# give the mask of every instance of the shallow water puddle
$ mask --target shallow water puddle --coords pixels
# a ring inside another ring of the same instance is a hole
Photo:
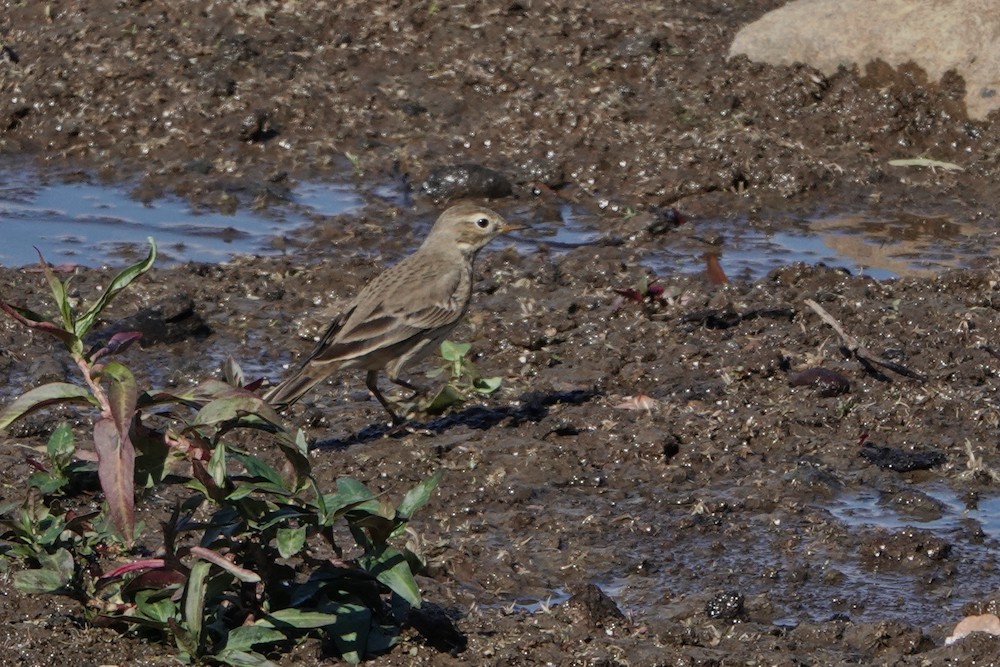
[[[984,535],[995,540],[1000,540],[1000,496],[977,499],[970,507],[948,488],[937,487],[921,490],[927,499],[903,497],[898,503],[892,500],[900,494],[887,496],[871,489],[862,490],[838,497],[827,509],[836,517],[851,527],[872,526],[893,530],[904,528],[908,526],[928,530],[943,537],[958,531],[965,531],[964,521],[976,521]]]
[[[279,252],[270,244],[273,239],[309,224],[316,215],[335,215],[360,207],[363,200],[354,189],[336,184],[303,184],[296,194],[303,200],[284,207],[270,207],[262,211],[241,209],[235,216],[212,212],[197,212],[178,197],[164,197],[147,204],[130,197],[127,186],[82,182],[43,181],[29,171],[2,170],[0,174],[0,225],[4,241],[0,248],[0,265],[19,266],[38,262],[35,246],[53,263],[73,263],[85,265],[120,264],[141,257],[146,252],[147,238],[151,236],[157,241],[161,264],[185,261],[220,262],[240,254],[272,254]]]
[[[729,279],[755,280],[779,267],[798,262],[844,268],[854,273],[868,275],[879,280],[902,276],[932,275],[949,269],[969,267],[977,260],[998,254],[1000,239],[995,232],[942,216],[919,215],[903,211],[892,215],[871,213],[827,214],[807,218],[791,217],[752,222],[746,218],[726,219],[693,219],[663,234],[660,241],[645,254],[644,261],[657,274],[699,273],[705,270],[707,254],[717,255]],[[568,204],[560,208],[560,220],[536,223],[518,239],[518,246],[525,251],[543,243],[556,251],[614,242],[616,230],[607,228],[612,218],[603,218]]]
[[[693,613],[704,614],[707,600],[716,595],[741,594],[748,609],[770,608],[769,622],[790,627],[806,621],[822,621],[841,614],[855,621],[896,620],[925,628],[956,623],[966,603],[987,598],[1000,586],[997,554],[1000,549],[1000,496],[979,499],[975,506],[968,507],[955,492],[944,486],[919,486],[884,495],[869,489],[854,491],[800,511],[717,517],[718,525],[707,529],[668,528],[672,521],[661,515],[664,527],[656,536],[629,544],[620,539],[613,552],[627,554],[625,570],[618,565],[592,580],[624,610],[664,618],[686,618]],[[705,590],[702,573],[711,569],[714,587]],[[938,548],[947,544],[942,556],[923,557],[926,550]]]
[[[129,186],[84,182],[66,182],[41,176],[30,169],[0,168],[0,228],[5,242],[0,247],[0,265],[19,266],[36,262],[35,245],[52,263],[120,264],[143,255],[148,236],[156,238],[163,263],[186,261],[222,262],[238,254],[276,254],[275,240],[332,216],[362,208],[368,195],[405,207],[407,193],[392,185],[374,186],[365,192],[345,183],[305,182],[295,185],[288,202],[272,204],[262,209],[241,208],[235,215],[195,211],[179,197],[164,197],[145,204],[129,196]],[[996,233],[944,217],[922,216],[901,212],[893,217],[871,214],[824,215],[812,218],[775,218],[767,221],[694,219],[661,235],[660,241],[643,249],[643,262],[659,274],[704,272],[706,254],[717,254],[729,279],[755,280],[776,268],[796,262],[821,263],[882,279],[898,276],[926,274],[969,265],[978,259],[996,254]],[[619,243],[614,218],[567,203],[559,207],[557,219],[542,221],[513,236],[515,246],[527,253],[543,245],[556,253],[581,246]]]

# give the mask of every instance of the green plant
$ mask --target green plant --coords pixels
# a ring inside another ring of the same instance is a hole
[[[445,339],[440,346],[440,354],[444,363],[428,372],[426,376],[433,379],[447,374],[447,383],[420,408],[431,414],[437,414],[454,405],[464,403],[470,394],[484,396],[490,395],[500,388],[503,380],[499,377],[483,377],[472,361],[467,358],[472,344],[453,342]]]
[[[63,342],[83,376],[84,386],[58,381],[28,391],[0,413],[0,429],[37,410],[59,403],[80,403],[100,408],[93,429],[94,453],[77,449],[69,426],[59,425],[48,440],[45,463],[34,459],[27,497],[0,507],[0,554],[25,566],[13,576],[22,592],[67,594],[84,604],[91,621],[144,631],[153,638],[173,642],[182,660],[193,662],[208,659],[232,665],[269,665],[265,651],[312,636],[322,637],[353,663],[393,645],[408,608],[421,603],[413,573],[421,559],[399,542],[414,511],[426,502],[441,479],[439,473],[415,485],[395,507],[352,478],[339,479],[335,493],[323,493],[313,478],[304,433],[288,431],[275,411],[253,392],[260,382],[247,383],[239,365],[230,358],[223,366],[223,380],[212,379],[181,390],[140,392],[133,373],[119,361],[106,361],[107,356],[124,351],[138,334],[118,333],[106,344],[85,352],[82,339],[110,299],[150,268],[156,252],[153,244],[147,259],[121,272],[94,305],[77,314],[71,306],[67,286],[41,261],[59,312],[60,325],[26,309],[1,302],[0,307],[24,325],[53,335]],[[162,541],[136,553],[132,546],[139,531],[134,519],[136,492],[164,483],[183,479],[182,494],[171,517],[162,523]],[[78,516],[63,497],[96,469],[107,509]],[[262,435],[277,447],[260,447],[270,458],[250,453],[244,444]],[[96,458],[96,466],[73,458]]]
[[[92,462],[75,460],[76,450],[73,431],[67,422],[62,422],[52,432],[47,442],[44,462],[29,454],[26,458],[28,464],[35,469],[26,482],[44,495],[57,495],[65,493],[72,479],[79,479],[84,472],[96,472],[96,467]]]
[[[0,308],[24,325],[53,336],[62,342],[80,371],[86,386],[63,382],[53,382],[28,391],[0,413],[0,432],[15,421],[39,409],[60,403],[77,403],[90,404],[101,411],[93,427],[93,441],[97,459],[97,471],[113,523],[127,542],[131,542],[134,529],[134,494],[132,472],[135,454],[129,431],[134,418],[137,389],[133,375],[121,362],[103,360],[126,349],[141,335],[135,332],[116,333],[105,345],[86,351],[83,340],[104,308],[133,281],[151,268],[156,256],[155,243],[150,239],[150,250],[146,258],[120,272],[102,292],[100,297],[80,314],[73,311],[69,295],[69,281],[61,281],[39,253],[40,264],[50,286],[58,311],[58,318],[49,319],[30,310],[0,301]]]

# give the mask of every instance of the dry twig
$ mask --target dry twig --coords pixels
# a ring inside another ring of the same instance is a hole
[[[845,331],[838,321],[821,306],[812,299],[806,299],[805,303],[811,308],[828,324],[834,329],[841,339],[843,348],[847,351],[848,355],[855,358],[870,372],[876,375],[885,376],[877,367],[881,367],[892,371],[898,374],[915,379],[921,382],[927,382],[927,376],[906,366],[877,355],[868,350],[859,340]]]

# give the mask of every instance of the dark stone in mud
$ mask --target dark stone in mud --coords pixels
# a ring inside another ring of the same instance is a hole
[[[759,318],[790,320],[794,318],[796,312],[793,308],[775,307],[752,308],[740,313],[729,307],[704,309],[688,313],[681,318],[682,322],[700,324],[710,329],[727,329],[735,326],[746,320],[751,320]]]
[[[738,325],[742,320],[742,316],[734,310],[726,308],[727,309],[708,309],[691,312],[682,317],[682,322],[699,324],[711,329],[726,329]]]
[[[931,469],[946,462],[947,456],[941,451],[910,451],[888,446],[865,444],[861,450],[860,455],[873,464],[881,468],[893,470],[897,472],[907,472]]]
[[[864,537],[859,546],[862,562],[872,569],[884,569],[888,568],[910,570],[932,567],[946,575],[950,574],[947,561],[953,550],[951,543],[926,530],[905,527],[899,530],[890,532],[882,529],[872,531]]]
[[[508,196],[512,193],[511,183],[505,176],[494,170],[475,164],[461,164],[441,167],[434,170],[421,185],[423,191],[435,200],[447,200],[463,198],[500,198]]]
[[[135,331],[141,333],[140,345],[145,347],[159,343],[174,343],[190,338],[203,338],[210,334],[211,330],[202,317],[196,310],[193,299],[185,294],[178,294],[163,300],[159,304],[146,308],[131,316],[122,319],[110,326],[92,333],[85,338],[86,344],[92,347],[103,346],[117,333]]]
[[[267,141],[278,134],[277,130],[271,125],[271,113],[265,110],[257,110],[247,115],[243,120],[240,127],[239,136],[240,140],[247,142],[256,143]]]
[[[826,398],[842,395],[850,391],[851,384],[849,379],[837,372],[823,367],[814,367],[792,374],[789,378],[789,385],[794,387],[805,386],[815,387],[818,396]]]
[[[625,616],[614,601],[599,587],[591,582],[573,589],[572,595],[568,602],[569,606],[580,611],[588,623],[593,626],[600,626],[609,621],[625,620]]]
[[[15,50],[8,45],[2,45],[0,48],[0,62],[8,62],[14,64],[19,63],[20,59]]]
[[[728,591],[717,594],[707,601],[705,607],[706,614],[711,618],[715,619],[732,620],[741,620],[746,616],[744,605],[744,596],[740,593],[736,591]]]
[[[686,218],[675,208],[671,207],[654,207],[650,210],[654,220],[648,224],[647,231],[653,235],[659,235],[675,229],[686,222]]]

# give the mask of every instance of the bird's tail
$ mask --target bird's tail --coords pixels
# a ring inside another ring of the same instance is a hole
[[[266,392],[262,399],[277,410],[282,410],[293,404],[325,378],[326,374],[314,374],[309,372],[308,365],[298,370],[292,375]]]

